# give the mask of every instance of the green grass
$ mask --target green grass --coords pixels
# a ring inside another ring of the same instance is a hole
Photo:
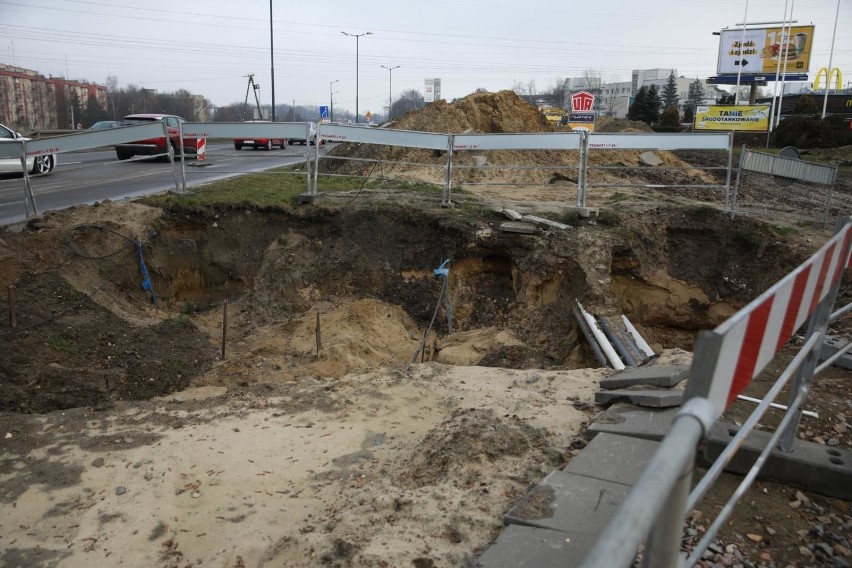
[[[167,367],[171,370],[175,372],[180,374],[184,372],[186,367],[184,361],[177,359],[168,359],[166,362]]]
[[[79,352],[77,345],[69,338],[62,334],[50,334],[47,339],[47,343],[49,346],[69,354],[75,354]]]
[[[194,326],[193,322],[187,314],[180,314],[174,317],[169,317],[164,320],[164,324],[182,328],[190,328]]]
[[[294,204],[298,196],[308,192],[304,173],[298,173],[302,166],[275,169],[268,172],[249,174],[207,184],[193,189],[191,193],[183,194],[172,193],[144,198],[143,202],[149,205],[161,207],[176,206],[198,207],[216,205],[250,205],[258,207],[273,207]],[[336,177],[321,175],[318,178],[318,192],[331,193],[357,191],[361,188],[416,191],[440,195],[443,189],[430,184],[377,179],[370,179],[365,182],[363,178],[345,177]]]

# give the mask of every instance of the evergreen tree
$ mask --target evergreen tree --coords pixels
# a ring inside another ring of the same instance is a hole
[[[655,123],[659,120],[660,110],[662,102],[660,98],[658,87],[652,84],[648,90],[648,99],[646,115],[645,119],[643,119],[646,123],[651,124]]]
[[[667,109],[671,107],[677,107],[679,100],[676,78],[673,70],[672,70],[664,87],[662,93],[662,99],[663,107]]]
[[[637,120],[635,121],[643,120],[647,104],[648,92],[646,87],[642,86],[635,95],[633,103],[629,106],[627,118],[631,120]]]
[[[678,110],[676,106],[669,106],[662,114],[659,121],[660,126],[675,129],[680,126],[680,116]]]
[[[694,117],[696,107],[702,104],[703,100],[706,96],[703,84],[700,79],[696,79],[689,86],[687,102],[686,103],[686,107],[691,110]]]
[[[820,113],[820,110],[817,104],[811,96],[807,95],[802,95],[797,100],[793,110],[793,114],[815,115]]]
[[[684,110],[683,121],[686,123],[692,124],[694,122],[694,118],[695,118],[693,109],[689,107],[688,107]]]

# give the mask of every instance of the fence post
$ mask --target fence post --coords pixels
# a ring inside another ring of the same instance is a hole
[[[730,200],[730,193],[731,187],[730,187],[732,171],[733,157],[733,147],[734,141],[733,132],[729,132],[729,141],[726,180],[725,189],[725,208],[728,209]]]
[[[642,564],[643,568],[679,568],[681,564],[680,557],[680,549],[688,499],[690,491],[695,457],[695,448],[693,447],[674,486],[668,495],[649,535],[645,548]]]
[[[445,177],[444,192],[442,202],[442,206],[448,207],[452,205],[451,199],[452,181],[452,162],[454,142],[454,135],[448,135],[447,157]]]
[[[726,201],[726,208],[731,214],[732,218],[736,216],[737,200],[743,169],[743,163],[746,158],[747,152],[747,144],[742,146],[736,180],[732,195],[730,199],[730,207]]]
[[[580,131],[579,157],[578,174],[577,203],[577,207],[586,207],[586,187],[587,182],[586,178],[587,174],[588,146],[588,132]]]
[[[21,160],[23,175],[25,186],[25,217],[30,218],[30,205],[32,208],[34,217],[39,214],[35,200],[28,169],[26,162],[26,142],[25,139],[22,143],[22,151]]]
[[[820,333],[825,336],[832,309],[834,305],[842,277],[831,283],[830,290],[819,304],[810,319],[805,337],[805,342],[815,333]],[[810,351],[805,360],[799,368],[791,386],[788,406],[792,406],[801,389],[807,392],[810,388],[822,343],[821,341],[819,346]],[[784,452],[791,452],[795,437],[800,421],[804,404],[796,408],[794,417],[782,434],[779,440],[779,448]],[[846,268],[849,258],[849,240],[845,239],[837,242],[840,249],[836,252],[837,263],[841,263],[843,268],[837,267],[841,271]],[[835,234],[839,233],[852,219],[847,217],[838,219],[835,229]],[[826,256],[824,260],[822,270],[826,270],[826,278],[830,278],[829,266],[824,265],[831,260]]]

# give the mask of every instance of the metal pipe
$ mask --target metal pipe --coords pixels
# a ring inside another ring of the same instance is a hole
[[[579,328],[589,344],[596,358],[601,366],[605,367],[609,367],[609,363],[595,340],[589,327],[585,319],[576,306],[572,306],[572,310],[578,323]]]
[[[581,313],[584,317],[596,340],[599,344],[603,352],[613,368],[619,371],[626,369],[624,364],[604,334],[600,329],[595,318],[584,309],[582,305],[577,300],[577,305]]]
[[[828,93],[830,86],[831,73],[833,62],[833,54],[834,50],[837,26],[837,23],[839,15],[840,0],[838,0],[837,5],[835,21],[829,58],[828,69],[826,79],[826,89],[824,97],[821,118],[824,119],[825,117],[827,105]],[[841,85],[839,85],[840,80],[840,76],[837,74],[837,89],[840,89]]]

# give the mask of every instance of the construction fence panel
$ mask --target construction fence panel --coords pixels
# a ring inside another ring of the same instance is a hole
[[[247,122],[199,123],[187,122],[181,124],[181,147],[186,139],[206,140],[211,139],[226,139],[231,143],[236,139],[247,141],[258,139],[267,139],[271,143],[279,140],[282,147],[286,147],[289,140],[305,140],[304,169],[282,169],[277,171],[275,175],[288,175],[305,176],[306,193],[311,191],[311,172],[312,155],[310,151],[312,136],[312,124],[308,122]],[[269,154],[265,153],[259,155],[245,152],[236,157],[228,157],[227,161],[220,159],[216,161],[217,173],[224,175],[246,173],[244,168],[229,170],[227,164],[235,159],[248,160],[257,157],[269,158]],[[181,163],[182,188],[186,190],[188,176],[200,171],[196,168],[187,168],[185,163]],[[292,164],[291,157],[281,153],[282,167]],[[196,166],[206,165],[203,159],[195,163]],[[252,145],[248,141],[245,145]]]
[[[844,271],[849,267],[852,248],[852,217],[838,221],[836,234],[806,261],[714,330],[702,333],[697,342],[684,403],[663,441],[582,564],[582,568],[625,567],[631,566],[639,547],[647,537],[644,566],[683,566],[680,545],[686,514],[695,507],[722,473],[784,388],[794,379],[786,412],[755,462],[688,557],[685,566],[696,565],[775,449],[790,453],[805,399],[815,371],[816,352],[821,348],[829,320],[840,312],[831,313]],[[692,457],[702,437],[707,437],[713,424],[757,375],[770,363],[798,329],[808,323],[804,343],[752,413],[691,491]]]
[[[668,195],[724,208],[729,208],[732,158],[733,159],[732,134],[727,132],[709,133],[589,133],[587,143],[587,150],[584,163],[585,175],[582,191],[582,206],[599,207],[629,199],[631,194],[645,195],[644,190],[663,191]]]
[[[72,133],[43,139],[21,141],[20,144],[0,144],[0,157],[25,159],[51,155],[55,156],[55,165],[62,162],[60,155],[69,153],[113,146],[119,144],[154,138],[159,138],[167,135],[165,124],[159,122],[94,131],[76,131]],[[29,170],[24,167],[22,176],[23,186],[25,217],[39,214],[36,198],[37,194],[33,187]],[[173,156],[169,154],[171,169],[174,174]],[[176,190],[178,187],[178,181],[175,173],[174,178]],[[105,162],[98,165],[105,165],[113,162]]]
[[[449,162],[452,151],[450,135],[424,132],[384,129],[361,126],[319,124],[317,136],[319,140],[341,143],[349,143],[351,151],[345,156],[332,152],[323,151],[318,144],[315,156],[314,179],[312,192],[316,193],[322,190],[322,184],[333,178],[362,179],[362,188],[369,182],[383,186],[399,186],[411,183],[423,183],[440,187],[447,201]]]
[[[480,187],[483,192],[494,188],[498,193],[505,192],[504,187],[539,189],[543,193],[555,192],[552,201],[565,202],[572,198],[580,205],[580,186],[582,178],[582,161],[585,132],[568,132],[564,133],[515,133],[472,135],[453,135],[453,150],[450,179],[448,183],[448,194],[456,182],[463,186]],[[511,165],[501,164],[503,156],[488,153],[498,151],[512,153]],[[548,158],[542,161],[539,151],[550,151]]]
[[[838,183],[836,167],[817,164],[755,151],[744,146],[741,153],[739,166],[733,192],[732,207],[733,214],[750,215],[756,214],[791,221],[827,222],[852,213],[852,188],[847,181]]]

